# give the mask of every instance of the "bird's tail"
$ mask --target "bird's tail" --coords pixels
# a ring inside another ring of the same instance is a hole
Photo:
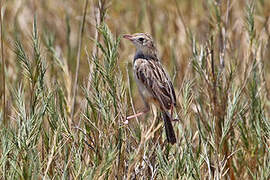
[[[168,113],[169,112],[162,112],[162,114],[164,122],[166,134],[168,142],[172,144],[176,143],[176,139],[174,130],[172,124],[171,119]]]

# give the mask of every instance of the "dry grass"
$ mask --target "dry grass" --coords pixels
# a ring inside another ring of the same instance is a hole
[[[1,56],[1,85],[0,126],[0,179],[181,179],[270,179],[270,89],[270,1],[264,0],[253,1],[229,0],[225,1],[205,0],[139,1],[101,0],[97,1],[47,0],[11,0],[7,1],[1,0],[3,19],[1,38],[3,52]],[[132,76],[132,62],[134,47],[120,38],[123,33],[150,32],[156,41],[161,59],[173,79],[177,95],[178,105],[176,111],[180,121],[173,124],[177,135],[177,144],[173,146],[167,143],[160,114],[153,109],[152,113],[131,122],[127,125],[123,123],[127,115],[134,113],[143,107]]]

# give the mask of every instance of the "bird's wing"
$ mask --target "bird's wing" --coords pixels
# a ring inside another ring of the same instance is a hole
[[[141,59],[137,59],[134,63],[134,69],[136,78],[140,81],[153,96],[154,98],[158,100],[162,108],[166,108],[163,110],[167,110],[170,109],[172,105],[176,106],[176,101],[175,92],[171,81],[167,74],[163,68],[160,62],[155,60],[143,59],[139,58]]]

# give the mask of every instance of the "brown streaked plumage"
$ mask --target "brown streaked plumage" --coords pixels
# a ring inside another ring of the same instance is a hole
[[[171,81],[169,77],[163,68],[157,56],[157,51],[152,38],[150,35],[143,33],[137,33],[132,35],[124,35],[123,37],[131,41],[136,47],[136,51],[133,62],[134,77],[136,81],[140,94],[144,102],[145,106],[145,110],[137,114],[127,117],[128,120],[139,116],[149,111],[149,103],[153,103],[161,109],[164,121],[167,138],[169,143],[173,144],[176,142],[176,138],[171,121],[172,121],[172,115],[168,112],[170,109],[172,114],[173,108],[176,104],[176,98],[174,89]]]

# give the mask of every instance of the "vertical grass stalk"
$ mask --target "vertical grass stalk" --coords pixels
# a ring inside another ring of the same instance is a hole
[[[87,12],[88,0],[85,0],[85,3],[83,15],[83,19],[82,19],[80,27],[80,31],[78,43],[78,48],[76,64],[76,68],[74,84],[73,89],[73,99],[71,113],[71,121],[69,123],[69,127],[70,129],[73,122],[74,124],[74,116],[76,100],[77,90],[78,77],[80,64],[81,52],[82,41],[83,37],[85,22],[86,14]]]
[[[6,86],[5,79],[5,61],[4,54],[3,37],[3,18],[4,14],[2,17],[2,0],[0,0],[0,20],[1,36],[1,51],[2,67],[2,102],[3,122],[4,126],[6,123],[6,110],[5,105],[6,97],[5,84]]]

